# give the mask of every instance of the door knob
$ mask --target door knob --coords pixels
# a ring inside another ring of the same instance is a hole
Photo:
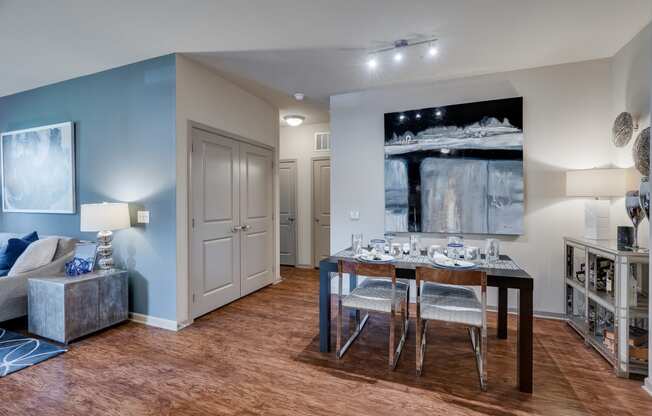
[[[320,220],[317,218],[315,218],[315,222],[319,222]]]
[[[242,227],[240,226],[233,226],[232,229],[232,233],[236,233],[237,231],[242,230]]]
[[[288,217],[288,221],[292,221],[291,222],[295,220],[296,219],[292,217]]]
[[[250,229],[251,227],[252,226],[248,225],[244,224],[246,225],[241,226],[241,230],[246,231]]]

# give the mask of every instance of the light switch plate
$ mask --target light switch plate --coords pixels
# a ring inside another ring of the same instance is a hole
[[[149,224],[150,220],[150,212],[148,211],[137,211],[137,222],[141,224]]]
[[[353,210],[351,211],[350,212],[350,219],[356,221],[360,219],[360,214],[358,210]]]

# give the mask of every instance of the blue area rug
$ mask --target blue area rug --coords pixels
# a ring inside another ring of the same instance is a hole
[[[46,360],[67,351],[66,349],[38,339],[24,336],[20,334],[0,329],[0,378],[9,374]]]

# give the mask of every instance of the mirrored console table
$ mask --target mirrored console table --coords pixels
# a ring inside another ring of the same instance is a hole
[[[621,377],[628,377],[632,375],[647,375],[648,364],[649,296],[649,254],[646,248],[634,251],[620,250],[615,241],[583,239],[564,237],[565,267],[564,287],[565,291],[566,318],[569,325],[582,336],[586,344],[597,350],[614,368],[617,375]]]

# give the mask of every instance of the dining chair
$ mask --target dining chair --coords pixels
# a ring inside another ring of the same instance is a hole
[[[473,270],[458,270],[438,269],[426,267],[416,267],[416,276],[417,303],[416,312],[416,369],[417,375],[421,375],[426,345],[427,322],[433,320],[461,324],[467,326],[476,360],[476,366],[482,392],[487,390],[487,370],[486,366],[487,336],[486,306],[487,300],[487,277],[485,272]],[[467,286],[481,286],[481,299],[479,300],[474,290]]]
[[[368,319],[370,311],[390,314],[389,347],[389,367],[394,370],[406,339],[409,325],[409,284],[396,279],[396,271],[393,264],[370,264],[353,261],[338,260],[338,289],[336,354],[337,360],[342,357],[362,331]],[[342,346],[343,318],[344,308],[355,309],[355,328],[353,333]],[[368,277],[346,295],[342,297],[342,282],[344,273]],[[397,308],[401,310],[402,334],[397,347],[395,349],[395,321]],[[360,310],[366,311],[364,318],[360,319]]]

